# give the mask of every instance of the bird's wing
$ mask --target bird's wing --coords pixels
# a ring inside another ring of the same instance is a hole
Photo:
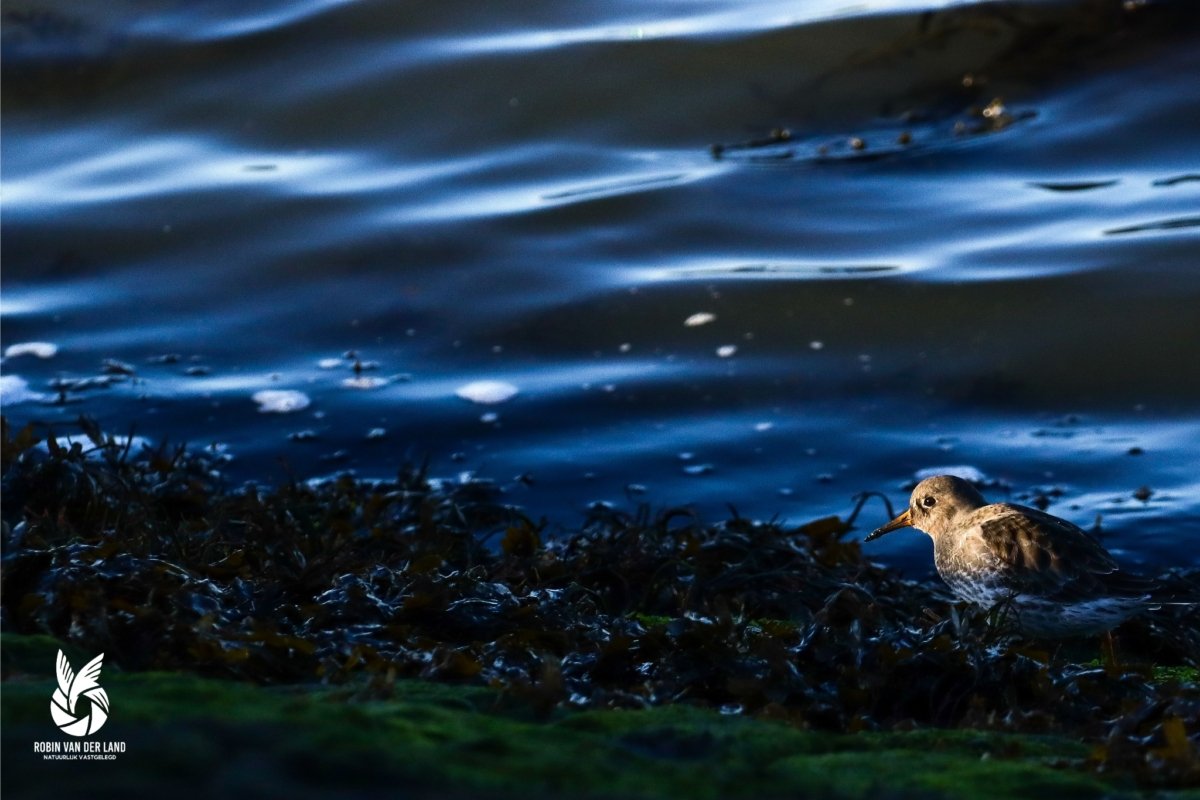
[[[989,549],[1005,569],[1007,583],[1018,593],[1035,594],[1063,601],[1091,599],[1101,595],[1139,596],[1151,590],[1151,582],[1121,573],[1113,557],[1083,530],[1069,522],[1034,509],[1006,504],[995,504],[1001,512],[980,523],[981,534]]]
[[[75,708],[75,703],[79,695],[86,691],[99,685],[98,681],[102,666],[104,655],[102,652],[82,668],[72,684],[68,693],[69,708]]]
[[[64,697],[68,696],[72,684],[75,678],[75,675],[66,656],[61,649],[58,651],[56,667],[58,686]]]

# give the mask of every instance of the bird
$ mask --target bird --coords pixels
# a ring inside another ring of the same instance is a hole
[[[986,610],[1005,606],[1013,613],[1018,631],[1036,639],[1088,637],[1108,633],[1129,618],[1160,605],[1155,599],[1156,581],[1124,572],[1110,553],[1085,531],[1068,521],[1039,510],[1009,503],[988,503],[972,483],[953,475],[938,475],[921,480],[912,491],[908,509],[867,536],[864,541],[872,541],[896,529],[912,527],[929,535],[933,542],[935,566],[941,578],[956,596]]]

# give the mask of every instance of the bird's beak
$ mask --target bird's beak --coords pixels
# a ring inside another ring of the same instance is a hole
[[[871,533],[863,540],[867,542],[874,540],[892,531],[897,529],[911,526],[911,510],[906,509],[903,513],[899,515],[894,519]]]

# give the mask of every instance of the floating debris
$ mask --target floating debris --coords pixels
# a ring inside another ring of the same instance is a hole
[[[366,441],[378,441],[387,437],[387,429],[380,427],[375,427],[368,431],[365,437]]]
[[[1184,217],[1143,223],[1108,229],[1104,231],[1104,235],[1119,235],[1124,234],[1175,230],[1196,227],[1200,227],[1200,217]]]
[[[985,119],[994,120],[999,120],[1008,114],[1007,108],[1001,98],[994,98],[980,113]]]
[[[716,315],[708,312],[698,312],[686,318],[683,324],[687,327],[699,327],[711,323],[716,320]]]
[[[505,402],[518,394],[518,388],[510,383],[496,380],[481,380],[468,383],[458,388],[455,393],[459,398],[480,404],[496,404]]]
[[[104,359],[101,363],[101,371],[106,374],[131,376],[136,373],[136,369],[131,364],[115,359]]]
[[[336,369],[345,365],[346,364],[345,360],[338,358],[323,358],[317,361],[318,368],[326,370]]]
[[[4,352],[4,358],[14,358],[27,355],[31,355],[40,359],[51,359],[57,354],[59,347],[54,343],[34,341],[14,344],[7,347]]]
[[[1166,178],[1154,180],[1151,185],[1157,187],[1169,187],[1188,182],[1200,182],[1200,174],[1196,173],[1188,173]]]
[[[58,377],[49,382],[49,387],[61,393],[72,392],[81,392],[96,389],[106,389],[115,384],[124,382],[128,379],[126,375],[116,374],[83,377]]]
[[[252,396],[253,401],[258,404],[260,413],[291,413],[305,409],[311,404],[310,398],[302,392],[293,390],[261,390]]]
[[[356,375],[356,376],[341,380],[341,385],[346,388],[361,390],[369,390],[381,387],[389,383],[386,379],[374,376]]]
[[[742,143],[731,145],[717,143],[710,146],[710,152],[715,159],[719,159],[729,150],[736,150],[750,148],[767,147],[792,140],[792,132],[786,128],[775,128],[770,131],[767,136]]]
[[[1115,186],[1120,182],[1117,178],[1108,180],[1065,182],[1030,182],[1030,186],[1054,192],[1066,193],[1087,191]]]
[[[735,355],[739,348],[735,345],[730,344],[721,346],[716,349],[716,355],[721,358],[729,358]]]

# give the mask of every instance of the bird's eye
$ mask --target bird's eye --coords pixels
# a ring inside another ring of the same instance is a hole
[[[931,508],[936,505],[937,501],[935,497],[931,495],[923,498],[922,505],[926,508]]]

